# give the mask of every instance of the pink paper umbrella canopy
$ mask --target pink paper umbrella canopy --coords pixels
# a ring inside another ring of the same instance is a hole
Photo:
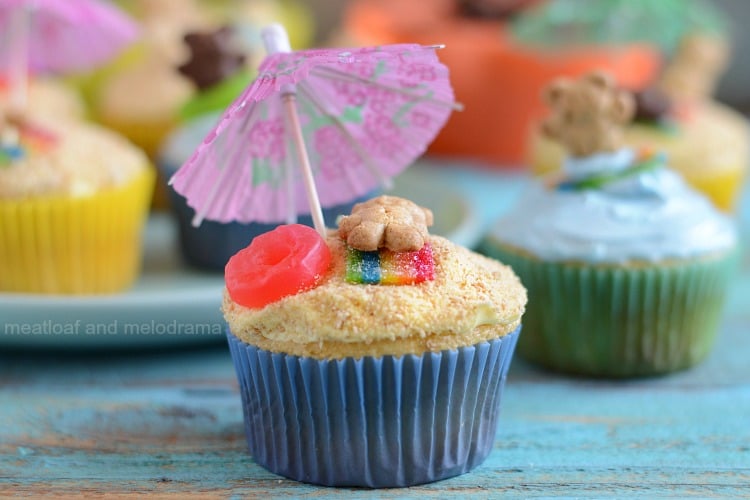
[[[434,47],[403,44],[368,48],[310,50],[270,54],[260,65],[257,78],[224,113],[219,123],[171,180],[173,187],[186,197],[198,220],[276,223],[290,220],[290,215],[309,213],[304,177],[292,144],[295,128],[288,118],[284,95],[296,94],[295,106],[302,137],[322,207],[342,204],[364,195],[399,173],[421,155],[457,106],[449,80],[448,70],[437,58]]]
[[[69,72],[89,69],[111,58],[136,38],[138,31],[135,23],[109,3],[98,0],[0,0],[0,36],[3,44],[0,53],[0,72],[5,73],[13,70],[12,66],[18,63],[17,50],[25,50],[26,70],[37,72]]]

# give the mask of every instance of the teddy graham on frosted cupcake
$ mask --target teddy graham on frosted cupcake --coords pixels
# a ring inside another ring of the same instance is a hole
[[[668,158],[659,152],[622,146],[622,131],[634,114],[633,95],[620,89],[605,74],[592,73],[576,81],[561,78],[547,87],[546,98],[553,112],[542,127],[543,134],[562,143],[568,151],[561,174],[552,174],[535,183],[511,212],[497,222],[484,243],[484,252],[512,266],[529,291],[529,305],[518,353],[532,361],[557,370],[595,376],[620,377],[652,375],[687,368],[706,357],[717,333],[725,294],[736,258],[737,236],[733,223],[668,167]]]
[[[670,166],[680,173],[690,185],[707,195],[717,207],[729,213],[737,208],[748,166],[750,144],[747,121],[741,114],[715,101],[711,96],[729,60],[728,42],[718,34],[690,33],[682,38],[675,53],[658,78],[647,87],[633,94],[635,105],[634,119],[623,128],[622,137],[623,143],[636,148],[651,148],[668,154]],[[535,174],[560,170],[566,149],[537,126],[529,141],[528,160]]]

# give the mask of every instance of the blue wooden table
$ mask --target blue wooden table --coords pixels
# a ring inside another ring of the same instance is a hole
[[[602,381],[574,378],[541,371],[516,358],[509,375],[495,448],[484,464],[469,474],[432,484],[400,490],[349,490],[314,487],[278,477],[255,465],[246,452],[238,390],[228,350],[221,342],[198,348],[173,347],[136,352],[100,351],[95,352],[3,351],[0,355],[0,498],[13,493],[41,495],[156,493],[176,497],[252,497],[433,498],[565,497],[750,497],[750,257],[744,252],[742,275],[736,279],[717,345],[707,361],[691,370],[660,378],[629,381]],[[490,219],[499,208],[482,203],[508,176],[445,169],[434,174],[460,189],[472,189],[484,221]],[[748,229],[749,211],[744,209],[742,225]]]

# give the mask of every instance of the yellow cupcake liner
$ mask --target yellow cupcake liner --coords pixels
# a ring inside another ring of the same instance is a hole
[[[0,200],[0,291],[7,292],[53,294],[95,294],[121,291],[132,284],[139,273],[142,249],[142,231],[154,184],[154,169],[148,168],[126,185],[100,191],[90,196],[80,197],[51,196],[22,200]]]
[[[739,166],[739,168],[730,169],[708,176],[683,171],[681,172],[686,181],[693,187],[709,197],[718,209],[730,213],[734,212],[737,208],[743,185],[745,178],[745,172],[743,167]]]

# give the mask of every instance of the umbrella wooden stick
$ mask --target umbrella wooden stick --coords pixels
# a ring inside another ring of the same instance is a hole
[[[283,96],[283,102],[286,115],[291,126],[292,140],[302,169],[303,179],[313,222],[315,228],[320,235],[325,238],[327,233],[324,220],[321,206],[314,181],[312,171],[299,120],[296,109],[296,98],[294,94],[288,94]]]
[[[279,209],[285,211],[286,215],[285,224],[294,224],[298,222],[298,213],[296,195],[296,189],[294,175],[294,167],[296,163],[293,159],[294,155],[292,141],[284,141],[284,159],[281,165],[282,169],[282,183],[285,195],[280,197],[280,201],[284,202]],[[288,131],[291,127],[287,113],[284,113],[284,132]]]
[[[327,233],[320,202],[314,180],[312,170],[303,135],[296,106],[296,88],[291,84],[282,86],[282,100],[287,122],[290,127],[291,138],[302,171],[304,184],[315,229],[324,239]],[[266,50],[269,54],[281,52],[292,52],[287,34],[283,27],[278,24],[272,24],[263,29],[262,36]]]

